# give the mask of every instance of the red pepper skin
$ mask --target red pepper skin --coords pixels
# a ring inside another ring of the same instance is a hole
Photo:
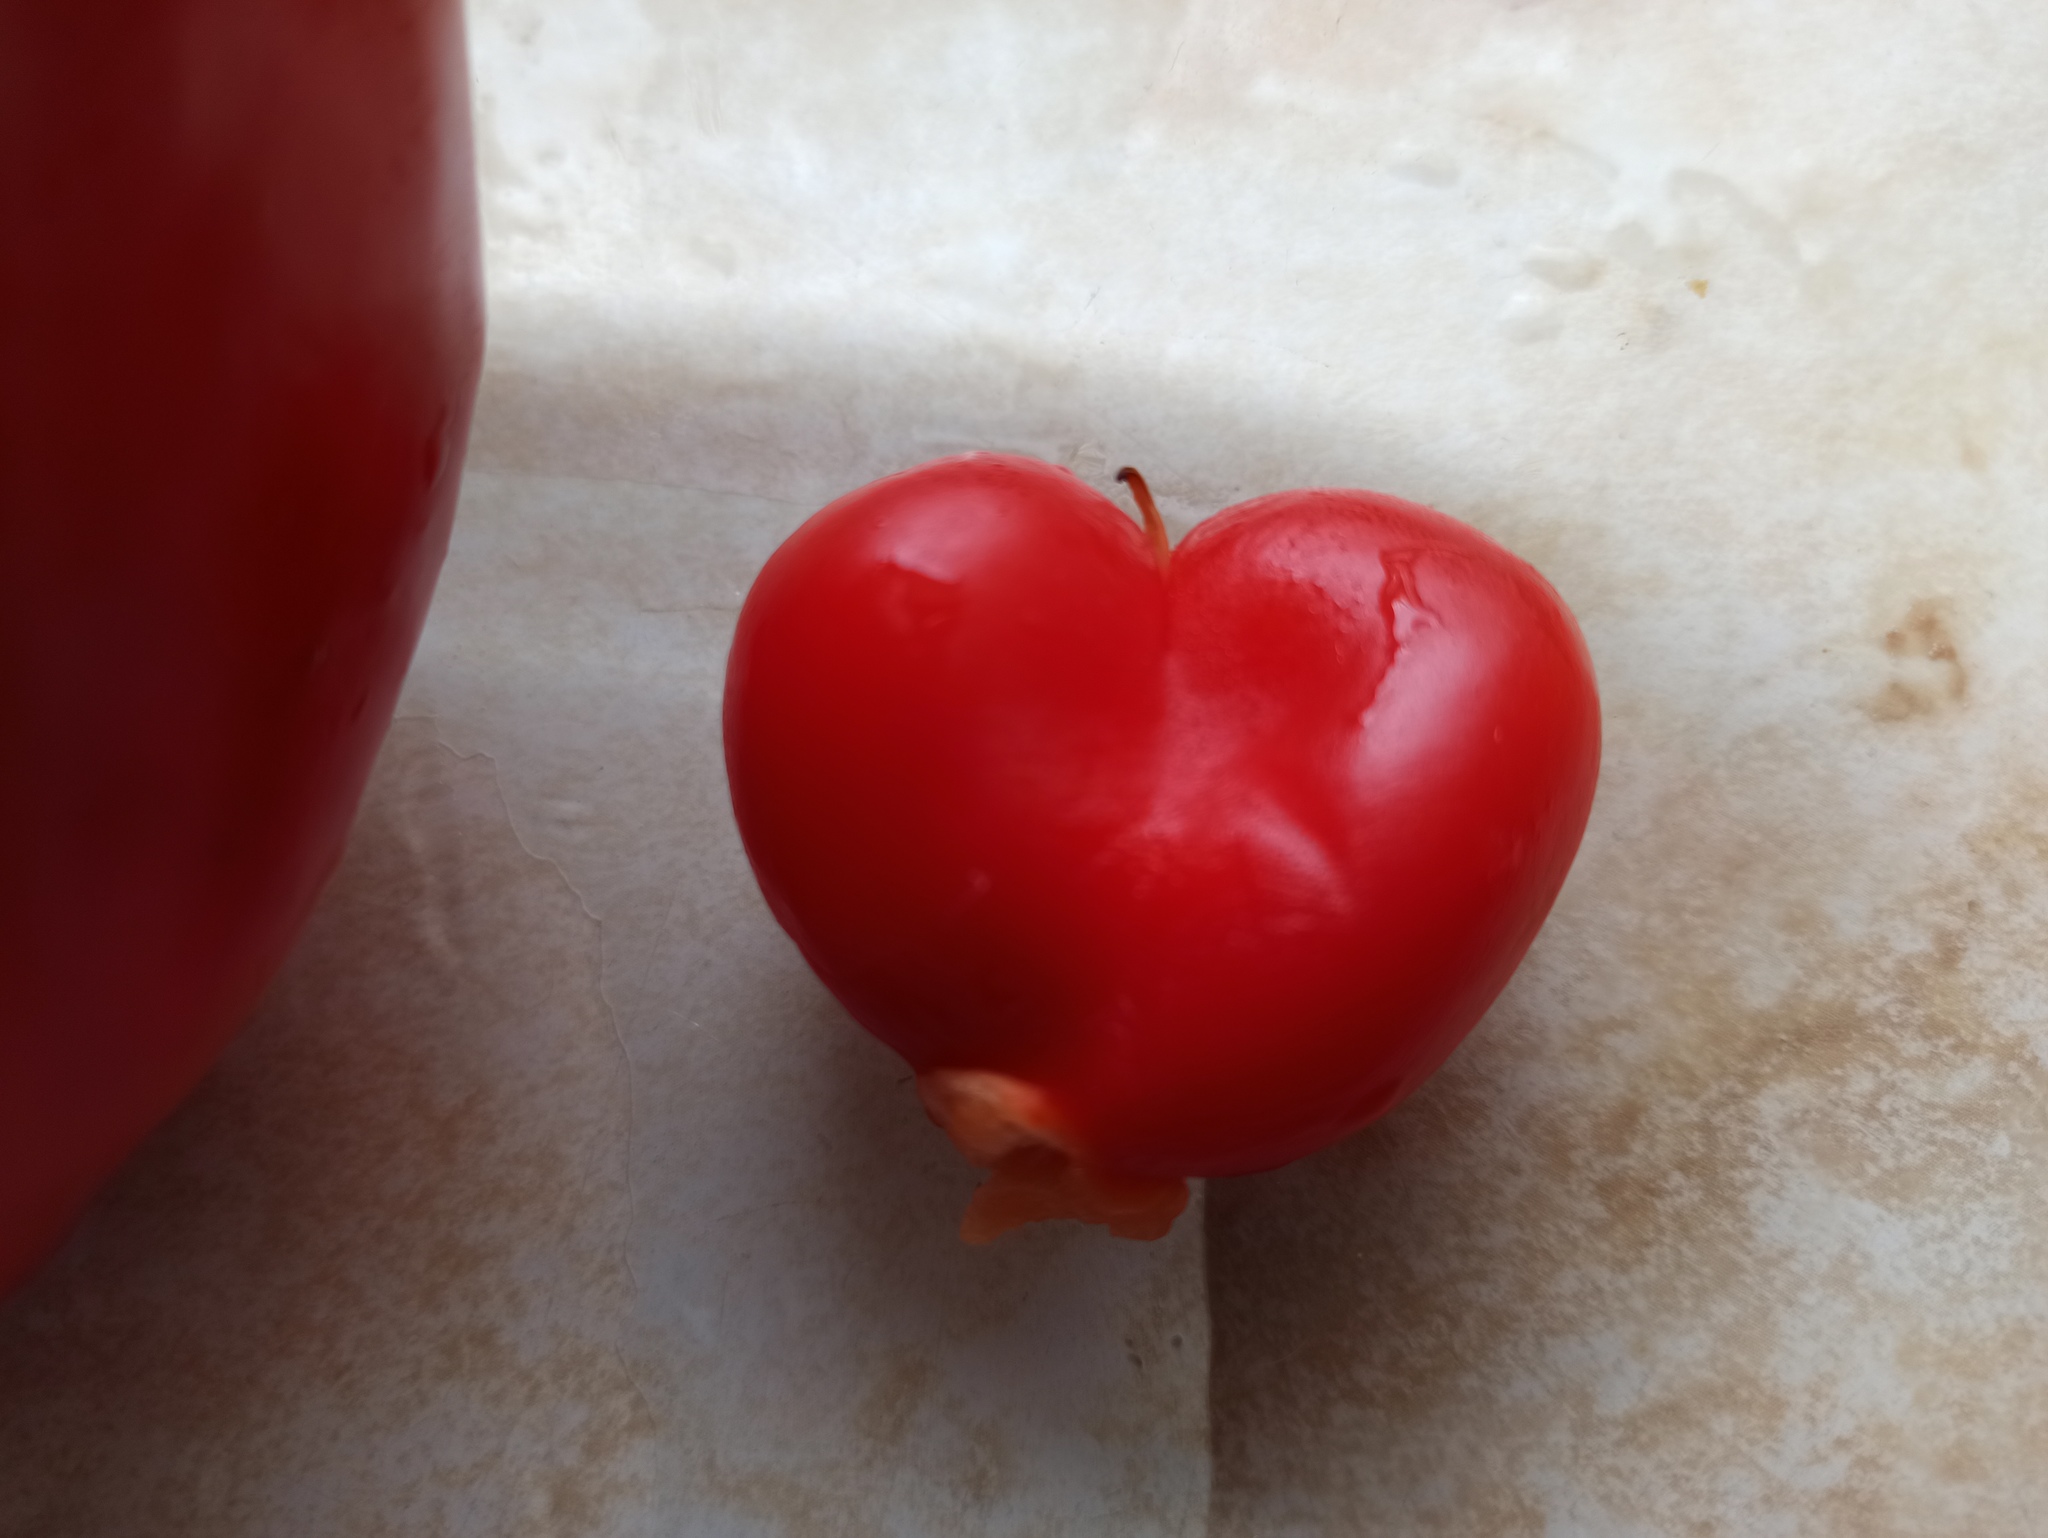
[[[1295,1160],[1384,1114],[1440,1064],[1501,991],[1546,917],[1581,840],[1598,776],[1599,710],[1589,657],[1570,611],[1535,570],[1468,526],[1421,507],[1363,491],[1296,491],[1245,503],[1198,525],[1162,568],[1134,521],[1067,472],[1012,456],[972,455],[934,463],[856,491],[810,519],[768,562],[744,604],[728,666],[724,736],[737,823],[767,902],[829,989],[922,1076],[935,1114],[978,1157],[929,1083],[964,1069],[1024,1085],[1054,1144],[1095,1171],[1139,1180],[1251,1172]]]
[[[94,1189],[193,1085],[256,1001],[334,867],[418,635],[448,536],[482,351],[481,284],[460,11],[453,0],[0,0],[0,773],[0,1290],[19,1279],[60,1239]]]

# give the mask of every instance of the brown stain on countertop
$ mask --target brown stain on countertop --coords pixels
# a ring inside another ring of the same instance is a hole
[[[1969,694],[1969,674],[1960,655],[1952,626],[1951,605],[1941,598],[1917,599],[1898,624],[1884,631],[1882,646],[1893,675],[1865,708],[1873,721],[1901,722],[1963,705]]]

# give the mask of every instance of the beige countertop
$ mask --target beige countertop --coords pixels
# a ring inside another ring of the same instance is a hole
[[[0,1310],[0,1534],[13,1538],[323,1535],[1049,1535],[2033,1538],[2048,1532],[2048,115],[2048,10],[2030,0],[1713,0],[1674,9],[1591,0],[977,0],[476,0],[471,10],[494,329],[458,528],[439,598],[344,868],[262,1012],[194,1100],[142,1151],[51,1267]],[[844,1020],[760,904],[729,822],[716,729],[724,650],[740,595],[773,544],[825,500],[883,472],[971,446],[1041,454],[1099,484],[1137,463],[1179,528],[1241,497],[1311,483],[1375,486],[1465,517],[1540,565],[1582,618],[1607,711],[1603,783],[1579,865],[1521,974],[1437,1080],[1352,1142],[1269,1177],[1218,1183],[1157,1247],[1057,1227],[969,1251],[951,1233],[973,1177],[923,1118],[896,1062]]]

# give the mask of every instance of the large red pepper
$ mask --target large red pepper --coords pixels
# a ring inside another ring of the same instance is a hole
[[[481,288],[463,49],[457,0],[0,0],[0,1290],[17,1280],[60,1239],[94,1189],[192,1086],[256,1001],[334,867],[417,637],[447,541],[482,346]]]

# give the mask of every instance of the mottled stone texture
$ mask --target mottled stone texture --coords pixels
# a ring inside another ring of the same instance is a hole
[[[0,1532],[14,1538],[355,1533],[1566,1538],[2036,1538],[2048,1520],[2048,345],[2048,10],[2035,2],[1339,0],[477,0],[472,12],[495,333],[449,574],[347,865],[264,1013],[197,1098],[123,1174],[55,1265],[0,1312]],[[1582,618],[1607,703],[1604,784],[1578,869],[1522,974],[1439,1078],[1357,1140],[1283,1172],[1226,1184],[1160,1249],[1047,1230],[969,1253],[950,1234],[970,1177],[920,1117],[895,1062],[849,1027],[760,908],[726,818],[715,722],[724,643],[751,571],[808,510],[879,473],[971,446],[1039,453],[1100,484],[1139,464],[1178,529],[1240,497],[1310,483],[1374,486],[1470,519],[1543,567]]]

